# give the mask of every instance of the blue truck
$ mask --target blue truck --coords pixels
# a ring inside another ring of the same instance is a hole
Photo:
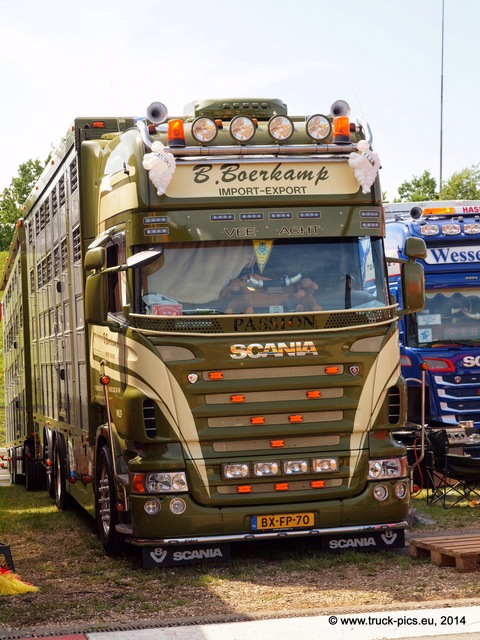
[[[410,237],[423,238],[427,247],[426,259],[418,261],[423,265],[425,276],[425,306],[423,310],[401,317],[400,329],[402,373],[409,382],[408,389],[407,416],[410,423],[422,423],[421,363],[426,367],[425,376],[426,390],[423,408],[425,422],[429,427],[450,429],[460,426],[467,427],[474,432],[480,430],[480,201],[448,201],[399,203],[385,205],[386,221],[386,256],[403,258],[405,241]],[[392,262],[389,266],[390,295],[402,306],[402,293],[398,264]]]

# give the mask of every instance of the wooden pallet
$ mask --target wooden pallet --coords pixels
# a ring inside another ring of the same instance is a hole
[[[436,536],[413,539],[409,540],[410,552],[411,558],[418,558],[430,555],[431,563],[437,566],[455,566],[456,570],[460,572],[471,572],[477,570],[480,559],[480,534],[473,534],[469,535],[454,535]]]

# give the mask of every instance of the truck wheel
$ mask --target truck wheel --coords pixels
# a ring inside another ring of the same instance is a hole
[[[115,507],[116,503],[116,496],[111,452],[108,446],[104,445],[100,450],[98,456],[96,470],[96,516],[98,532],[98,536],[107,555],[118,555],[121,551],[123,547],[124,541],[123,535],[119,534],[115,528],[118,523],[118,514]]]
[[[54,493],[55,503],[58,509],[62,511],[67,509],[70,502],[70,496],[67,492],[66,487],[66,454],[65,443],[63,437],[57,436],[54,446]]]

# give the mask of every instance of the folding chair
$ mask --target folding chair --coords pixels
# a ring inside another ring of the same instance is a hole
[[[430,481],[427,490],[427,504],[434,504],[438,502],[446,509],[450,508],[464,500],[470,501],[480,499],[480,459],[448,452],[448,438],[446,430],[435,430],[427,434],[427,440],[430,448],[427,469]]]
[[[10,546],[0,542],[0,568],[4,568],[8,569],[13,572],[14,570],[14,566]]]

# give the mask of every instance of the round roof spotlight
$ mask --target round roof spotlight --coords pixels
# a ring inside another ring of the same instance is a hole
[[[202,116],[197,118],[193,121],[191,131],[192,135],[198,142],[203,143],[208,143],[214,140],[218,132],[217,126],[213,119],[206,117]]]
[[[331,124],[328,118],[321,114],[315,114],[308,118],[306,125],[306,130],[308,135],[314,140],[318,141],[322,141],[326,139],[330,134],[332,129]]]
[[[230,133],[232,137],[236,140],[241,143],[246,143],[250,141],[253,137],[255,133],[255,124],[251,118],[244,116],[239,115],[233,118],[230,125]]]
[[[269,134],[274,140],[281,141],[285,141],[289,139],[293,134],[294,130],[294,126],[292,121],[289,117],[282,115],[275,115],[269,120],[268,125],[268,130]]]

